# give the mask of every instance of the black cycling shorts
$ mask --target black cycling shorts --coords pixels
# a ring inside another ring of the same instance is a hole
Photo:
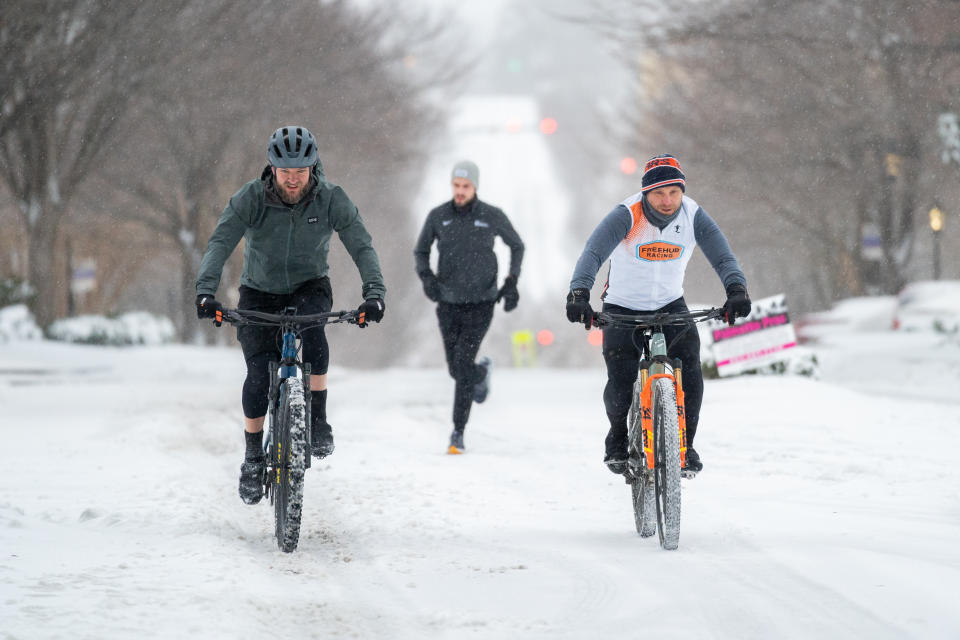
[[[239,309],[275,313],[280,313],[287,307],[295,307],[298,314],[309,314],[329,312],[332,307],[332,291],[329,278],[323,277],[305,282],[291,294],[276,294],[264,292],[245,286],[240,287]],[[274,360],[279,360],[282,346],[282,335],[279,327],[243,326],[238,328],[238,337],[249,368],[254,359],[260,362]],[[315,375],[326,374],[329,363],[329,351],[324,329],[320,326],[301,332],[302,345],[301,360],[311,365],[311,373]]]

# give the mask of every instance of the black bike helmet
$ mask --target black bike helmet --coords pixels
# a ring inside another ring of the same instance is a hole
[[[272,135],[268,144],[267,154],[270,165],[279,168],[295,168],[312,167],[318,163],[317,145],[314,137],[305,127],[297,126],[286,126],[277,129]]]

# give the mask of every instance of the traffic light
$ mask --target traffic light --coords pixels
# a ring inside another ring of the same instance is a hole
[[[594,328],[588,332],[588,342],[593,346],[602,346],[603,340],[603,334],[601,330]]]

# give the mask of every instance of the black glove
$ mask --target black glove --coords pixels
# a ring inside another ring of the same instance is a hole
[[[517,278],[512,275],[506,278],[503,285],[498,292],[496,303],[503,299],[504,301],[504,311],[509,312],[517,307],[519,299],[519,294],[517,288]]]
[[[364,301],[358,308],[359,317],[358,318],[358,326],[364,328],[370,322],[380,322],[384,315],[385,307],[384,300],[377,298],[372,298]]]
[[[220,302],[216,301],[214,295],[208,294],[199,294],[196,298],[197,315],[199,319],[210,318],[216,319],[218,312],[222,312],[223,307]],[[217,326],[222,325],[218,321]]]
[[[423,289],[429,300],[436,302],[440,300],[441,294],[441,287],[437,276],[431,272],[429,272],[422,276]]]
[[[590,329],[594,321],[594,313],[589,301],[589,290],[582,288],[571,290],[567,297],[566,314],[569,321],[573,323],[583,323],[586,329]]]
[[[733,283],[727,287],[727,300],[723,307],[725,320],[732,326],[734,324],[737,317],[745,317],[751,312],[751,301],[745,287],[741,284],[737,283]]]

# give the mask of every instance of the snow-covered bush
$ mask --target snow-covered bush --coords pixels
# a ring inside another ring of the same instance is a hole
[[[171,320],[164,316],[159,316],[146,312],[129,312],[118,317],[117,321],[121,323],[124,333],[129,339],[129,344],[155,345],[168,343],[172,341],[177,333]]]
[[[29,284],[17,278],[0,278],[0,308],[22,304],[29,303],[35,292]]]
[[[42,331],[36,324],[32,315],[25,304],[17,304],[16,305],[0,308],[0,343],[22,340],[37,340],[43,337]]]
[[[155,345],[167,343],[173,340],[175,333],[174,325],[168,318],[144,312],[130,312],[114,318],[90,315],[57,320],[46,329],[48,339],[74,343],[121,346],[126,345]]]

